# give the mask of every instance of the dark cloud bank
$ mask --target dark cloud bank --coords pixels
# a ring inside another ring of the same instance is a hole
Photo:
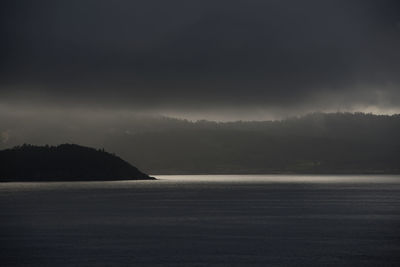
[[[56,110],[69,113],[71,109],[88,110],[100,110],[104,112],[136,111],[192,118],[226,119],[266,119],[317,111],[361,111],[381,113],[399,113],[400,95],[400,5],[398,1],[383,0],[349,1],[273,1],[110,1],[1,1],[1,35],[0,106],[9,111],[21,111]]]
[[[331,1],[312,0],[220,1],[165,1],[157,0],[135,1],[122,0],[20,1],[0,2],[0,149],[23,143],[42,144],[76,143],[105,149],[116,153],[149,173],[259,173],[282,172],[400,173],[399,150],[400,115],[382,116],[359,114],[314,114],[303,118],[279,121],[220,123],[202,121],[194,122],[164,118],[159,116],[227,121],[280,119],[315,112],[333,112],[342,111],[388,114],[400,113],[400,2],[395,0]]]

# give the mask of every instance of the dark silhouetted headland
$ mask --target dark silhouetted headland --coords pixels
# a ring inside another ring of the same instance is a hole
[[[65,144],[57,146],[35,146],[27,144],[0,151],[0,181],[75,181],[118,180],[131,180],[154,179],[120,158],[103,150],[97,150],[92,148],[71,144]]]

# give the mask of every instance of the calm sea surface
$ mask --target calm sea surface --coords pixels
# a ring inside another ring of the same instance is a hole
[[[158,181],[142,181],[47,183],[0,183],[0,266],[400,266],[400,176],[368,175],[349,176],[289,175],[205,175],[201,176],[157,176]]]

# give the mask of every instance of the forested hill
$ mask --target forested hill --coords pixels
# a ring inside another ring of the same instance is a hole
[[[400,173],[400,115],[378,115],[358,113],[316,113],[305,116],[276,121],[242,121],[232,122],[192,121],[161,117],[125,117],[121,119],[115,118],[80,122],[76,119],[64,119],[62,124],[57,121],[35,121],[31,125],[16,117],[12,120],[1,120],[0,129],[3,137],[0,146],[10,147],[23,143],[43,144],[76,143],[94,147],[103,147],[107,150],[115,153],[144,171],[151,174],[208,173]]]
[[[400,115],[382,116],[367,114],[334,113],[336,114],[313,114],[303,117],[277,121],[253,122],[235,122],[221,123],[205,121],[192,122],[170,119],[164,119],[152,130],[131,132],[109,135],[104,143],[105,147],[117,151],[127,159],[138,164],[145,170],[154,173],[315,173],[400,173]]]
[[[101,150],[69,144],[54,146],[39,146],[25,145],[5,150],[0,151],[0,181],[63,181],[120,180],[153,179],[136,168],[116,156]]]

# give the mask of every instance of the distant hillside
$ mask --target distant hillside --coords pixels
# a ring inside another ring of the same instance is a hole
[[[85,120],[79,124],[75,120],[41,121],[27,125],[26,120],[13,120],[0,124],[0,132],[3,136],[0,145],[5,148],[26,142],[36,144],[79,143],[94,147],[102,147],[117,154],[129,162],[136,164],[145,172],[155,174],[245,173],[400,173],[400,115],[378,115],[359,113],[317,113],[304,116],[275,121],[238,121],[234,122],[192,121],[161,117],[126,117],[122,120],[115,117],[95,120],[89,123]]]
[[[77,181],[108,180],[126,180],[155,179],[150,177],[120,158],[103,150],[97,150],[87,147],[69,144],[64,144],[57,146],[40,146],[24,145],[0,151],[0,181]]]
[[[222,123],[206,121],[192,122],[169,119],[163,119],[164,127],[159,127],[155,130],[140,131],[128,133],[124,132],[110,134],[103,144],[106,148],[111,148],[127,159],[140,165],[144,170],[162,174],[195,173],[400,173],[400,115],[386,116],[357,113],[341,113],[325,114],[317,113],[302,117],[276,121],[232,122]]]

